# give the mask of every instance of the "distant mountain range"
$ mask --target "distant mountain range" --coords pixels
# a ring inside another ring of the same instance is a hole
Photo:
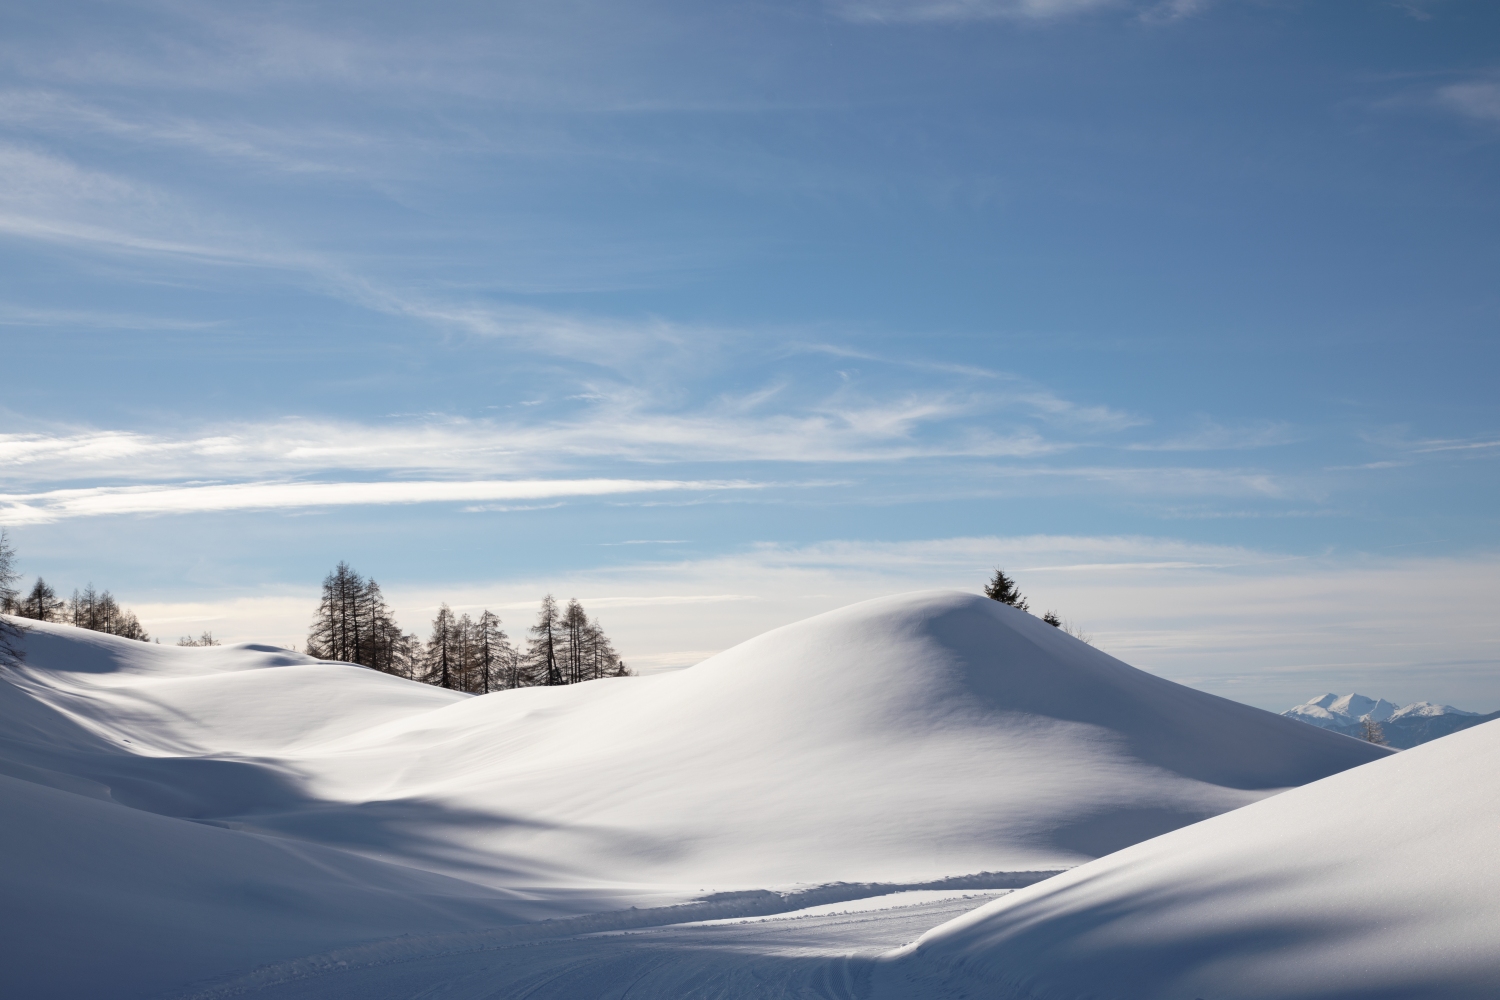
[[[1400,707],[1389,701],[1353,693],[1341,696],[1328,692],[1281,714],[1325,729],[1356,737],[1360,735],[1361,723],[1367,719],[1379,724],[1386,740],[1391,746],[1406,749],[1479,724],[1500,718],[1500,712],[1482,714],[1424,701]]]

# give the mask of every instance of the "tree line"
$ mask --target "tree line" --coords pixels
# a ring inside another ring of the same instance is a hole
[[[427,639],[402,630],[385,601],[379,585],[342,562],[323,581],[320,599],[307,640],[306,651],[317,658],[360,664],[376,670],[454,690],[481,694],[510,688],[570,684],[610,676],[631,675],[600,625],[575,598],[562,609],[550,593],[542,601],[535,624],[528,628],[523,647],[512,644],[499,616],[485,608],[477,617],[456,613],[445,603],[440,606]]]
[[[324,579],[319,604],[307,639],[306,652],[320,659],[343,661],[454,690],[476,693],[529,686],[560,685],[631,674],[596,618],[591,618],[575,598],[562,608],[551,594],[544,597],[536,619],[519,645],[512,643],[498,615],[486,609],[476,617],[455,613],[445,602],[439,609],[427,640],[401,629],[384,598],[380,586],[342,562]],[[136,640],[151,641],[136,615],[121,605],[108,590],[97,591],[92,584],[64,599],[40,576],[24,594],[17,586],[16,554],[7,532],[0,528],[0,614],[13,617],[0,619],[0,660],[19,661],[24,653],[20,642],[30,621],[61,623]],[[197,637],[182,637],[179,646],[215,646],[221,644],[207,630]]]
[[[145,642],[151,640],[134,612],[121,606],[108,590],[96,591],[92,582],[81,591],[75,588],[70,599],[60,598],[53,587],[39,575],[31,589],[23,594],[15,586],[21,575],[16,571],[15,551],[6,532],[0,529],[0,613],[27,620],[60,623]],[[0,622],[0,650],[12,658],[19,658],[20,652],[17,642],[25,630],[25,625],[12,622]]]

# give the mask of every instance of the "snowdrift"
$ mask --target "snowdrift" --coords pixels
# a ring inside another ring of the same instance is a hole
[[[496,887],[656,886],[670,892],[835,881],[909,881],[980,872],[1063,868],[1384,755],[1383,750],[1165,681],[1128,666],[1024,613],[975,596],[943,592],[874,600],[776,630],[676,674],[468,697],[269,647],[163,648],[49,626],[32,636],[28,667],[0,695],[0,711],[32,734],[5,759],[105,787],[113,800],[139,809],[320,843]]]
[[[1053,1000],[1108,997],[1117,1000],[1336,1000],[1453,1000],[1494,997],[1500,980],[1500,872],[1494,856],[1500,822],[1500,724],[1491,722],[1121,851],[991,903],[933,930],[895,955],[883,971],[881,997],[951,996]]]

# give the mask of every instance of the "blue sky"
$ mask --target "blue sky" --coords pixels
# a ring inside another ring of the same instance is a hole
[[[1484,3],[853,0],[823,3],[302,4],[88,3],[10,5],[0,16],[0,331],[7,379],[0,401],[0,510],[28,570],[62,586],[107,585],[167,639],[209,626],[227,637],[298,642],[317,581],[340,558],[382,581],[409,628],[422,629],[437,601],[506,607],[513,629],[542,590],[586,599],[643,669],[675,667],[780,623],[866,596],[924,586],[976,586],[997,563],[1130,663],[1277,709],[1328,689],[1500,708],[1496,480],[1500,425],[1495,389],[1500,295],[1500,9]]]

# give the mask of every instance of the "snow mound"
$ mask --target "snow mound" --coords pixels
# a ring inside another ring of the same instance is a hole
[[[1020,891],[934,929],[894,956],[884,971],[884,996],[958,995],[1046,1000],[1104,996],[1122,1000],[1304,1000],[1365,997],[1434,1000],[1493,997],[1500,974],[1500,868],[1494,861],[1495,832],[1500,822],[1500,725],[1486,724],[1140,844]]]
[[[1381,756],[1387,751],[1184,687],[1137,670],[1024,613],[972,595],[937,591],[866,602],[767,633],[682,672],[470,697],[265,647],[173,648],[135,643],[58,626],[42,627],[29,640],[28,665],[0,684],[0,716],[20,738],[0,753],[14,774],[75,791],[86,787],[134,808],[329,846],[484,885],[554,898],[608,886],[679,901],[704,891],[832,882],[913,882],[974,872],[1060,869]]]

